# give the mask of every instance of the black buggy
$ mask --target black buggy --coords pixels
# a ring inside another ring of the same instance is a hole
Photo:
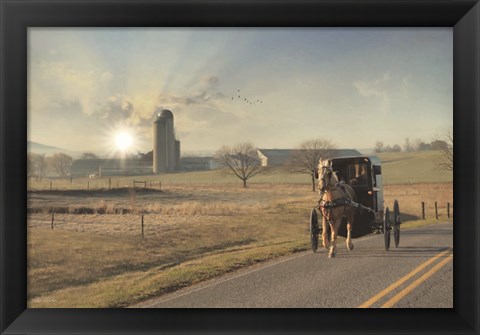
[[[393,229],[394,240],[395,246],[398,247],[400,239],[400,214],[398,201],[395,200],[393,206],[393,213],[391,213],[389,207],[384,208],[383,188],[381,163],[379,158],[375,156],[357,156],[353,157],[332,158],[332,167],[340,181],[349,184],[355,191],[357,202],[350,201],[349,205],[357,208],[351,233],[352,238],[360,237],[370,233],[384,234],[385,249],[388,251],[390,247],[390,234]],[[318,247],[319,236],[322,232],[322,225],[318,223],[321,218],[321,212],[318,207],[314,207],[311,211],[310,218],[310,230],[312,250],[317,253]],[[346,237],[347,233],[346,224],[346,219],[344,216],[338,235]]]

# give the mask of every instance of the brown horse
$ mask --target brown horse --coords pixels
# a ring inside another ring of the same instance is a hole
[[[335,257],[336,249],[336,241],[343,216],[347,217],[347,234],[346,245],[349,251],[353,249],[353,245],[351,237],[351,231],[353,224],[355,213],[355,207],[348,204],[352,201],[356,201],[356,197],[353,188],[349,185],[339,181],[332,168],[332,160],[328,160],[319,162],[319,184],[320,194],[319,209],[323,215],[322,225],[323,229],[322,236],[322,241],[325,248],[330,248],[328,258]],[[330,226],[331,236],[330,246],[329,247],[327,232],[327,222]]]

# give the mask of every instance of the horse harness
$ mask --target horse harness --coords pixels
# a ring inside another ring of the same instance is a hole
[[[342,218],[345,213],[346,207],[352,205],[351,199],[347,196],[347,192],[345,189],[343,182],[339,182],[332,188],[328,190],[321,190],[319,204],[318,202],[318,207],[320,211],[325,218],[327,223],[331,223],[335,219],[333,215],[333,209],[337,207],[343,206],[344,208],[342,215]],[[323,196],[326,192],[336,190],[337,188],[342,192],[342,197],[331,201],[322,201]]]

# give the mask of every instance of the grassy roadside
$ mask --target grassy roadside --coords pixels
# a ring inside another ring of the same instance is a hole
[[[180,263],[174,262],[161,265],[152,265],[148,268],[109,276],[94,282],[65,288],[42,294],[32,299],[29,304],[29,308],[47,308],[56,305],[71,308],[112,308],[125,307],[186,287],[223,275],[230,272],[272,259],[310,249],[309,241],[302,236],[297,236],[297,239],[278,238],[267,243],[252,243],[240,246],[236,246],[217,251],[208,252],[198,257]],[[410,230],[444,221],[428,220],[415,220],[402,223],[402,230]]]
[[[401,229],[408,229],[408,230],[417,228],[428,225],[433,225],[433,224],[449,222],[449,223],[453,223],[453,219],[449,219],[445,217],[444,218],[440,217],[439,218],[438,220],[434,219],[418,220],[412,220],[401,224]]]
[[[145,271],[138,271],[130,272],[86,285],[78,286],[59,290],[47,295],[42,295],[33,299],[29,307],[49,307],[53,304],[71,308],[82,308],[86,307],[105,308],[125,307],[185,287],[261,262],[295,252],[307,250],[308,246],[304,241],[284,241],[280,240],[268,245],[253,244],[238,248],[229,248],[221,252],[203,256],[202,258],[188,261],[168,268],[158,267],[153,267]]]

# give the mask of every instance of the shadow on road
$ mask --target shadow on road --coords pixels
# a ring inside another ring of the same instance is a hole
[[[409,246],[396,248],[393,246],[388,252],[384,250],[380,251],[378,250],[366,249],[362,250],[361,248],[355,249],[351,252],[339,250],[337,254],[337,258],[356,258],[389,257],[405,257],[412,258],[410,257],[426,258],[435,256],[439,253],[443,251],[447,250],[451,247],[443,246],[435,247],[421,246],[417,247]],[[443,256],[446,257],[452,253],[449,253]]]

